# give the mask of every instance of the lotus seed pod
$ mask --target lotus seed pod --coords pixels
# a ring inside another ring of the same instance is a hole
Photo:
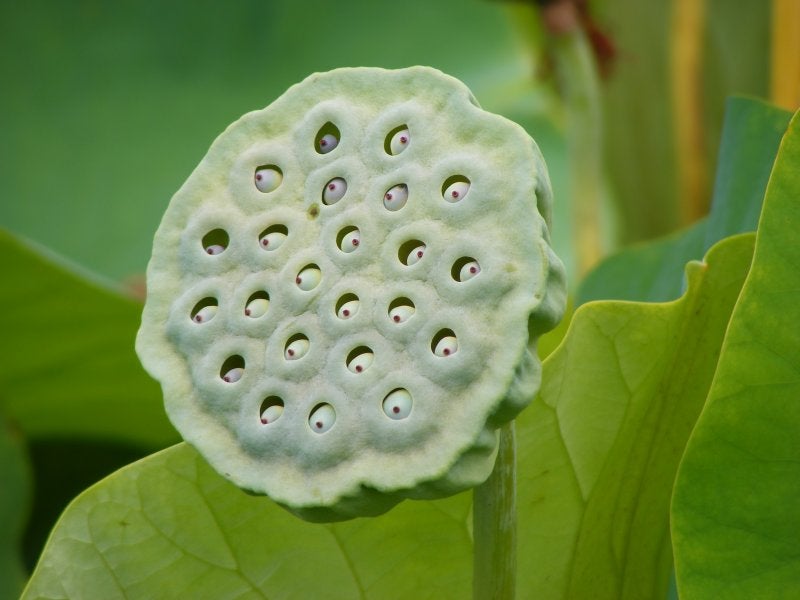
[[[540,364],[535,355],[535,339],[558,322],[564,307],[563,267],[549,245],[551,193],[545,165],[534,142],[517,124],[481,110],[464,84],[431,68],[415,67],[394,71],[371,68],[345,69],[310,76],[264,109],[247,114],[225,130],[171,201],[156,235],[148,269],[147,296],[136,347],[144,366],[162,383],[167,413],[181,434],[223,475],[250,493],[265,494],[304,519],[323,521],[381,514],[403,499],[443,497],[481,484],[491,473],[498,446],[497,428],[515,417],[532,399],[539,386]],[[281,173],[279,185],[265,194],[253,177],[265,165]],[[394,153],[391,141],[405,129],[415,134],[405,151]]]

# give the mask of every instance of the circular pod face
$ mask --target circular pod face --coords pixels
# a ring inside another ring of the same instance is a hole
[[[448,495],[483,482],[493,469],[499,425],[513,418],[531,400],[539,384],[539,363],[529,350],[536,336],[559,320],[564,298],[562,266],[547,243],[551,196],[546,170],[536,145],[519,126],[479,108],[468,90],[456,80],[430,68],[418,67],[395,71],[369,68],[345,69],[310,76],[263,110],[249,113],[226,130],[172,200],[157,232],[148,272],[148,294],[136,348],[144,365],[162,384],[167,412],[180,433],[222,474],[244,489],[268,495],[305,519],[332,520],[382,513],[401,499]]]

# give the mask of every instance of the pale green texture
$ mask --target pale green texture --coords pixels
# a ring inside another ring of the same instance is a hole
[[[662,304],[599,302],[587,304],[576,311],[564,342],[544,363],[543,388],[531,408],[518,418],[519,468],[519,592],[521,598],[554,599],[566,598],[621,599],[661,598],[666,595],[671,565],[668,523],[670,490],[682,450],[706,398],[727,322],[749,264],[754,237],[750,233],[723,241],[710,250],[704,263],[693,262],[686,268],[690,287],[680,300]]]
[[[699,420],[680,467],[673,498],[673,537],[679,593],[682,598],[787,599],[800,597],[800,350],[797,332],[800,319],[800,249],[797,232],[800,225],[800,116],[795,115],[783,140],[769,181],[757,238],[753,264],[733,314],[707,404]]]
[[[519,539],[517,593],[520,599],[663,597],[670,565],[667,526],[668,501],[675,465],[705,395],[728,316],[749,263],[753,236],[743,236],[715,245],[705,264],[691,264],[691,286],[685,298],[669,304],[593,303],[580,309],[563,346],[545,364],[545,394],[517,419]],[[69,507],[54,530],[24,598],[136,598],[213,597],[222,588],[232,597],[401,600],[409,598],[459,600],[470,596],[471,571],[470,495],[462,494],[445,500],[408,502],[379,517],[329,525],[310,525],[277,508],[269,499],[248,496],[220,477],[188,446],[180,445],[125,468],[88,490]]]
[[[396,71],[370,68],[344,69],[312,75],[263,110],[247,114],[225,131],[171,202],[156,236],[148,274],[148,295],[136,348],[146,368],[162,383],[167,411],[176,428],[222,473],[242,488],[268,495],[313,521],[381,513],[403,498],[441,497],[476,485],[489,477],[497,446],[496,428],[524,409],[538,387],[540,366],[529,350],[529,319],[534,338],[557,323],[564,308],[563,268],[549,245],[551,194],[546,168],[536,145],[519,125],[481,110],[464,84],[429,67],[415,67]],[[409,390],[414,404],[408,419],[391,420],[381,410],[382,399],[397,387]],[[257,167],[274,164],[284,173],[281,185],[267,194],[257,190],[253,180]],[[321,435],[308,426],[309,417],[319,403],[331,404],[337,421]],[[399,325],[387,317],[393,299],[409,297],[417,308],[413,316]],[[281,418],[264,426],[259,417],[263,399],[275,395],[286,403]],[[459,350],[446,358],[430,351],[438,331],[453,330]],[[257,320],[243,314],[247,299],[256,291],[269,292],[269,310]],[[403,124],[411,131],[407,149],[394,156],[384,150],[386,137]],[[230,244],[220,255],[207,255],[201,240],[216,228],[226,231]],[[374,353],[374,363],[359,374],[347,370],[350,352],[364,345]],[[470,190],[455,203],[442,198],[443,185],[453,176],[466,176]],[[260,233],[277,224],[288,229],[288,238],[274,251],[260,247]],[[328,122],[340,132],[339,145],[327,154],[315,150],[315,140]],[[216,316],[204,324],[192,321],[192,307],[208,296],[219,302]],[[308,353],[298,360],[284,360],[284,346],[297,333],[309,339]],[[226,384],[220,366],[236,354],[245,359],[242,380]],[[408,202],[399,210],[386,210],[383,194],[401,184],[408,186]],[[319,285],[307,291],[295,284],[295,277],[312,264],[322,270]],[[334,177],[347,181],[347,192],[335,205],[324,202],[323,191]],[[361,307],[349,320],[336,316],[337,299],[356,294]],[[459,282],[450,273],[466,258],[479,261],[480,274]],[[424,257],[413,265],[397,255],[413,239],[426,245]],[[337,241],[351,226],[359,228],[361,243],[353,252],[341,252]]]
[[[31,495],[31,474],[22,437],[6,421],[0,411],[0,598],[16,598],[22,590],[27,575],[24,570],[20,554],[23,528],[29,512],[28,507]]]
[[[132,348],[141,304],[118,293],[102,282],[88,278],[74,267],[23,242],[0,229],[0,252],[4,257],[0,271],[3,282],[12,282],[3,286],[0,296],[0,323],[5,351],[0,366],[0,401],[7,416],[30,438],[75,436],[96,440],[112,439],[146,448],[161,448],[179,439],[164,414],[158,387],[143,371]]]

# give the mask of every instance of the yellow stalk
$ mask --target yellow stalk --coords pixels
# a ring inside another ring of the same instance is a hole
[[[794,112],[800,105],[800,0],[773,0],[772,5],[771,83],[770,97],[774,103]]]

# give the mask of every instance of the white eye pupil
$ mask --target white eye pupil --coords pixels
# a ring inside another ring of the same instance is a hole
[[[347,190],[347,182],[342,178],[335,178],[327,183],[323,191],[323,203],[327,205],[335,204],[337,202],[344,196]]]
[[[273,191],[279,187],[282,182],[283,176],[279,169],[271,167],[258,168],[255,174],[255,185],[258,190],[263,193],[268,193]]]

